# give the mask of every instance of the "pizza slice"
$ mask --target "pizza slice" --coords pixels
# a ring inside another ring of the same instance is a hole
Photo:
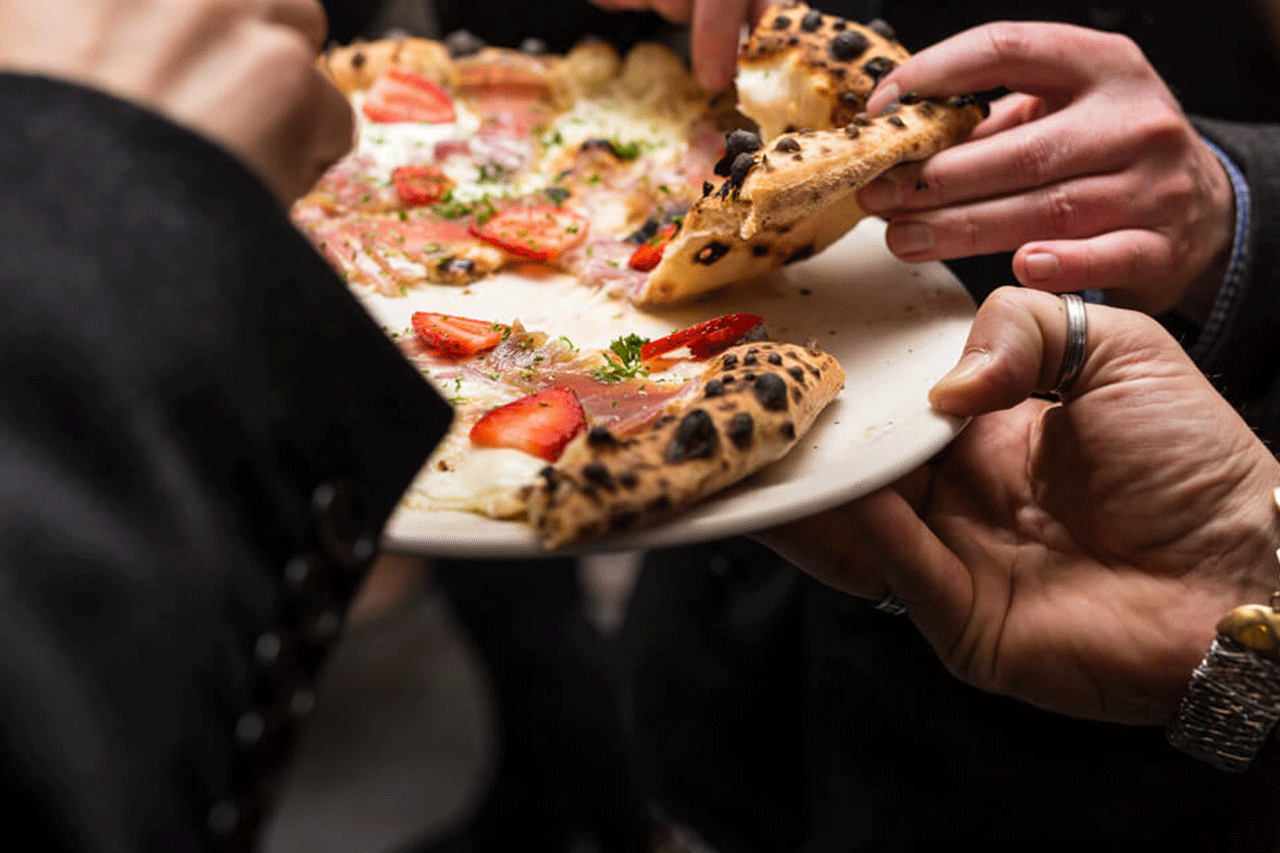
[[[544,548],[553,549],[651,525],[703,500],[786,454],[811,427],[815,417],[838,394],[845,377],[837,361],[813,344],[801,346],[764,340],[760,316],[741,314],[715,318],[651,342],[631,334],[617,340],[606,350],[580,351],[563,337],[488,320],[419,312],[400,344],[408,356],[455,405],[456,421],[409,493],[409,506],[428,510],[453,509],[528,521]]]
[[[862,110],[879,80],[909,55],[895,40],[892,29],[879,20],[863,26],[794,2],[769,9],[742,47],[736,84],[740,109],[760,131],[738,130],[727,137],[724,157],[717,163],[718,188],[710,183],[668,240],[634,300],[641,306],[682,301],[727,284],[750,279],[819,252],[855,226],[864,216],[855,193],[887,170],[904,163],[922,160],[966,138],[986,114],[986,104],[975,96],[925,101],[907,96],[878,116],[869,116]]]

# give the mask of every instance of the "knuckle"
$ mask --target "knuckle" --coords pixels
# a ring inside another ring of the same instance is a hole
[[[1059,185],[1048,188],[1043,194],[1042,213],[1044,220],[1043,226],[1048,234],[1073,235],[1079,232],[1081,216],[1080,210],[1072,196],[1064,186]]]
[[[1017,23],[1004,21],[991,24],[986,29],[990,49],[996,61],[1002,63],[1018,59],[1032,52],[1032,45],[1025,27]]]
[[[1025,134],[1014,152],[1012,167],[1019,180],[1027,187],[1038,187],[1047,182],[1054,156],[1050,142],[1037,134]]]

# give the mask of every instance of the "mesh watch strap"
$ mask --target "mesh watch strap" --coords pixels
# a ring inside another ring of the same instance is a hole
[[[1230,637],[1219,634],[1191,679],[1189,689],[1167,731],[1168,739],[1174,746],[1223,771],[1242,772],[1249,766],[1280,719],[1280,664],[1266,658]]]

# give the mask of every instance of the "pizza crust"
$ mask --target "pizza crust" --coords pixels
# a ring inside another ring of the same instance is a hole
[[[837,361],[814,344],[805,346],[769,341],[736,345],[717,358],[700,377],[700,389],[638,436],[619,440],[600,428],[574,438],[556,463],[543,469],[540,482],[528,490],[528,521],[546,549],[648,526],[742,479],[785,455],[810,428],[812,422],[842,388],[845,374]]]
[[[423,38],[405,37],[360,42],[328,49],[318,58],[319,66],[343,93],[349,95],[356,91],[367,89],[379,74],[392,67],[404,68],[420,74],[435,84],[448,89],[454,88],[458,81],[457,70],[445,46],[440,42]]]
[[[801,3],[770,7],[742,47],[736,80],[740,111],[755,122],[763,139],[804,129],[825,129],[847,125],[856,115],[864,111],[867,100],[881,78],[910,55],[897,41],[892,29],[879,20],[866,26],[831,15],[825,15]]]
[[[861,115],[843,129],[784,134],[765,147],[739,153],[734,159],[733,172],[717,190],[707,193],[689,212],[636,299],[641,306],[677,302],[731,283],[749,279],[820,252],[859,222],[865,215],[856,201],[856,191],[899,163],[922,160],[966,137],[984,115],[984,105],[966,97],[944,103],[932,100],[893,105],[885,114],[874,119]]]

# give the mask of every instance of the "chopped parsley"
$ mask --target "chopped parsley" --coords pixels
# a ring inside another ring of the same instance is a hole
[[[619,159],[626,160],[633,160],[638,158],[643,152],[642,143],[638,141],[622,142],[615,138],[609,140],[615,154]]]
[[[650,341],[633,333],[618,338],[611,342],[609,349],[612,354],[606,353],[605,357],[606,363],[592,370],[591,375],[598,380],[606,382],[615,382],[639,376],[649,376],[641,356],[641,347]]]

